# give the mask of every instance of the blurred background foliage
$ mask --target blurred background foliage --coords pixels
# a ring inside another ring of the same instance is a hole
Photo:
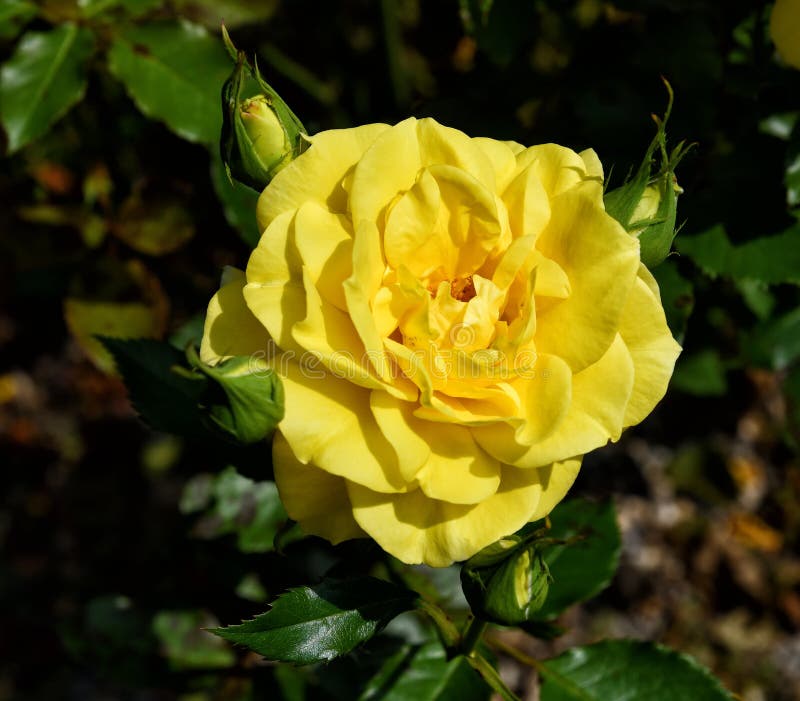
[[[316,581],[326,570],[368,571],[380,557],[372,544],[357,541],[334,548],[284,529],[265,447],[233,449],[210,436],[186,440],[147,429],[137,420],[107,352],[93,334],[169,339],[180,350],[200,333],[203,313],[224,265],[243,266],[258,235],[253,214],[256,192],[228,182],[219,158],[220,88],[232,67],[218,35],[221,21],[311,131],[427,115],[476,135],[597,149],[613,188],[636,166],[655,130],[649,113],[662,113],[667,100],[660,76],[667,77],[677,94],[669,134],[698,144],[680,165],[679,231],[673,256],[655,270],[673,331],[684,345],[670,392],[651,418],[614,445],[587,458],[575,492],[615,496],[622,530],[622,565],[609,591],[564,616],[569,632],[552,642],[513,640],[539,658],[576,643],[623,635],[658,640],[695,655],[747,701],[800,698],[800,306],[800,72],[780,63],[767,31],[770,3],[747,0],[469,0],[423,3],[419,0],[312,2],[308,0],[4,0],[0,5],[0,114],[6,156],[0,174],[0,548],[0,699],[352,699],[375,665],[369,648],[320,670],[266,666],[202,630],[250,617],[287,586]],[[451,607],[461,607],[456,571],[427,572]],[[520,691],[528,687],[528,673],[508,659],[500,666]],[[392,623],[395,636],[414,641],[414,618]]]

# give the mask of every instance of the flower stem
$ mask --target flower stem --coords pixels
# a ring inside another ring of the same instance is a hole
[[[455,647],[458,643],[460,638],[458,630],[444,611],[433,603],[420,596],[416,602],[416,607],[428,615],[436,626],[444,646],[449,649]]]
[[[484,680],[493,690],[499,694],[503,701],[520,701],[519,697],[510,690],[502,680],[496,669],[480,654],[474,653],[466,657],[468,663],[479,673]]]
[[[536,670],[541,677],[548,677],[557,686],[571,694],[571,698],[579,699],[581,701],[592,701],[592,697],[566,677],[565,677],[536,659],[509,645],[498,639],[492,639],[488,641],[490,646],[507,654],[522,664],[529,666]]]
[[[474,653],[475,649],[488,625],[488,622],[476,617],[472,619],[462,637],[460,647],[460,653],[466,656],[470,656]]]

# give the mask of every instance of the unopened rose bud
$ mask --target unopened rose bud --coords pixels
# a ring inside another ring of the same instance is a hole
[[[641,197],[632,214],[631,220],[633,228],[628,231],[633,235],[638,236],[647,226],[637,226],[641,223],[654,219],[657,214],[659,204],[661,200],[661,188],[655,185],[651,185],[646,187]]]
[[[241,103],[240,114],[244,129],[249,139],[251,149],[265,171],[273,175],[288,162],[291,155],[292,146],[288,139],[287,135],[269,101],[265,96],[259,96],[248,99]]]
[[[538,547],[533,543],[524,544],[511,537],[492,545],[466,562],[461,571],[462,589],[474,613],[480,618],[503,625],[517,625],[531,620],[533,616],[544,604],[549,589],[550,573]]]
[[[233,73],[223,87],[222,95],[223,109],[223,123],[221,143],[222,157],[230,175],[240,181],[260,191],[267,185],[276,174],[306,148],[305,129],[300,121],[281,98],[263,79],[257,67],[251,67],[240,51]]]
[[[673,93],[669,84],[665,82],[669,95],[669,103],[663,119],[654,117],[657,127],[657,132],[646,152],[643,161],[634,175],[621,186],[604,194],[605,209],[632,235],[639,239],[642,262],[649,268],[659,265],[669,254],[676,232],[677,196],[684,191],[678,186],[675,171],[679,163],[692,146],[682,142],[670,151],[667,150],[665,129],[672,107]],[[655,161],[657,151],[659,155],[657,168]]]
[[[671,218],[672,213],[661,206],[664,201],[667,188],[671,188],[675,196],[682,194],[683,190],[678,184],[674,174],[667,172],[658,181],[646,187],[631,216],[629,233],[635,236],[639,236],[650,227],[662,223],[666,219]],[[670,198],[670,208],[675,208],[675,202],[671,201],[676,198]]]

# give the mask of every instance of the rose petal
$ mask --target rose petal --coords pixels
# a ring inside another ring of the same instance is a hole
[[[333,213],[313,202],[309,202],[301,206],[296,215],[294,230],[294,241],[300,257],[321,295],[328,301],[344,311],[346,306],[342,284],[352,273],[352,258],[353,238],[349,218],[343,215]]]
[[[294,243],[294,226],[295,212],[286,212],[273,220],[261,238],[257,247],[251,254],[246,271],[247,283],[244,289],[244,298],[252,313],[267,329],[280,348],[301,353],[305,350],[295,342],[291,334],[293,326],[303,320],[306,314],[306,298],[302,273],[302,261]]]
[[[345,480],[311,465],[301,463],[294,454],[285,438],[278,431],[273,439],[272,454],[275,479],[281,499],[288,515],[300,524],[306,533],[322,537],[335,544],[349,539],[367,536],[354,520]]]
[[[270,342],[269,334],[245,304],[243,289],[246,282],[245,274],[241,271],[231,268],[226,270],[227,280],[213,297],[208,306],[199,356],[204,363],[215,364],[229,357],[240,355],[248,355],[266,351]]]
[[[476,503],[494,494],[500,484],[500,464],[477,445],[466,427],[452,424],[431,423],[415,417],[413,404],[392,398],[384,392],[377,391],[372,393],[371,402],[372,411],[382,431],[392,445],[396,447],[401,471],[405,479],[416,481],[427,496],[456,503]]]
[[[557,354],[569,363],[574,372],[579,372],[598,360],[610,346],[617,332],[620,317],[639,265],[638,241],[632,237],[589,196],[585,188],[576,188],[559,196],[553,203],[553,216],[536,244],[543,255],[557,263],[567,275],[571,290],[568,298],[537,314],[536,346],[542,352]]]
[[[310,138],[311,144],[308,150],[278,173],[259,198],[257,206],[257,219],[260,230],[264,231],[275,218],[284,212],[297,210],[305,202],[312,201],[324,206],[332,212],[347,212],[347,194],[340,184],[346,174],[381,134],[390,128],[384,124],[370,124],[354,128],[324,131]]]
[[[344,379],[337,378],[324,371],[321,365],[301,365],[291,359],[279,358],[272,364],[285,386],[285,415],[278,427],[298,459],[305,464],[311,463],[334,475],[341,476],[379,492],[405,492],[409,487],[400,473],[396,453],[379,428],[370,411],[370,392]]]
[[[420,489],[401,495],[380,494],[355,484],[348,482],[348,490],[356,521],[383,549],[409,564],[424,563],[436,567],[443,567],[467,558],[496,540],[518,530],[537,512],[545,488],[540,470],[520,470],[506,466],[502,470],[501,485],[495,494],[476,505],[460,505],[428,498]],[[572,460],[566,469],[574,471],[580,460]]]
[[[471,428],[475,440],[490,454],[505,463],[525,468],[534,468],[588,452],[604,445],[610,440],[617,440],[621,434],[626,408],[631,395],[634,378],[634,364],[622,339],[619,335],[599,362],[572,376],[572,401],[563,419],[555,430],[542,440],[533,444],[519,443],[511,426],[499,424]]]
[[[632,288],[620,322],[620,334],[632,358],[634,366],[634,380],[631,396],[624,416],[624,426],[630,426],[639,423],[650,413],[666,392],[676,360],[682,349],[674,339],[666,322],[665,314],[658,298],[639,274]]]

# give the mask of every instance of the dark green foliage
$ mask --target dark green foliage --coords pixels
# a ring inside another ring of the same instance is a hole
[[[675,701],[682,699],[697,701],[732,701],[732,697],[709,672],[692,659],[663,647],[644,642],[622,640],[605,642],[569,650],[557,658],[545,662],[543,672],[542,701],[606,701],[625,698],[655,701]]]
[[[553,580],[544,603],[534,616],[536,620],[545,621],[553,618],[570,606],[595,596],[609,584],[617,568],[621,544],[613,501],[596,503],[582,499],[572,499],[561,503],[550,515],[552,526],[547,533],[547,537],[569,541],[564,544],[555,544],[544,550],[543,556]]]
[[[83,96],[87,83],[83,67],[94,47],[94,36],[87,29],[71,24],[66,24],[46,32],[29,32],[22,37],[12,58],[4,64],[0,73],[0,119],[8,137],[8,152],[14,153],[41,135]]]
[[[246,647],[269,659],[305,665],[330,660],[347,653],[379,632],[392,618],[412,608],[415,594],[410,591],[373,578],[365,578],[358,580],[327,580],[314,587],[304,587],[291,590],[277,599],[269,611],[241,624],[215,629],[216,634],[232,642]]]
[[[101,341],[114,357],[116,368],[125,380],[131,402],[141,417],[154,429],[182,435],[196,436],[204,431],[196,405],[206,388],[206,382],[200,377],[195,378],[174,372],[174,368],[182,367],[185,361],[182,353],[169,344],[147,339],[120,339],[104,337]]]
[[[675,252],[654,269],[670,328],[685,348],[670,391],[650,419],[586,461],[574,493],[616,493],[629,537],[622,573],[598,601],[557,619],[552,617],[602,590],[612,577],[619,540],[606,505],[556,509],[551,535],[577,540],[545,549],[544,560],[554,578],[541,611],[525,630],[547,640],[568,628],[582,642],[625,629],[699,653],[736,692],[784,701],[798,697],[779,651],[789,648],[794,583],[781,574],[796,569],[800,419],[800,334],[797,243],[800,72],[780,66],[766,30],[770,3],[731,2],[463,0],[440,3],[393,0],[336,3],[228,0],[6,0],[0,8],[0,142],[7,157],[0,178],[0,448],[3,454],[0,482],[0,624],[4,633],[0,685],[11,698],[134,698],[308,701],[370,699],[484,700],[489,691],[470,663],[496,685],[493,663],[457,654],[467,605],[459,594],[438,597],[459,569],[392,568],[445,609],[439,622],[456,632],[447,651],[425,612],[406,612],[365,642],[411,594],[338,612],[361,634],[320,647],[336,661],[303,667],[265,663],[201,629],[254,617],[281,591],[305,592],[325,577],[387,576],[386,556],[366,539],[334,546],[304,535],[285,517],[272,478],[267,434],[281,413],[273,401],[260,417],[208,373],[188,367],[183,349],[199,342],[203,313],[225,264],[243,269],[261,234],[254,219],[257,192],[229,180],[218,153],[221,90],[234,65],[221,44],[221,20],[310,131],[426,115],[475,135],[598,150],[610,196],[637,171],[665,103],[662,74],[675,89],[669,145],[685,140],[699,144],[680,165],[677,228],[663,210],[648,221],[658,239],[639,233],[649,263],[666,254],[676,227]],[[146,267],[147,295],[126,288],[113,302],[156,305],[164,314],[153,334],[172,342],[108,340],[133,402],[155,432],[134,420],[119,381],[96,370],[68,335],[61,315],[63,298],[105,301],[98,274],[109,265]],[[584,648],[547,663],[542,699],[615,699],[617,688],[602,686],[644,669],[664,689],[691,681],[685,698],[727,698],[695,665],[658,647],[619,642]],[[523,696],[537,693],[535,676],[502,658]],[[133,235],[145,224],[158,230],[158,257]],[[692,481],[679,476],[687,451],[692,456]],[[562,670],[589,688],[559,685]],[[651,669],[656,660],[671,670],[666,681]],[[742,517],[752,530],[732,531],[729,522]],[[268,379],[263,395],[274,399],[280,385]],[[245,447],[223,441],[237,436],[258,441]],[[632,690],[641,698],[658,698],[656,690]],[[661,196],[677,194],[663,178]],[[660,170],[647,164],[649,185]],[[676,585],[673,562],[684,568]]]
[[[357,701],[482,701],[489,697],[489,688],[483,684],[464,658],[460,656],[448,660],[444,649],[437,643],[429,643],[423,646],[405,646],[386,660],[379,672],[367,684]]]
[[[768,284],[789,283],[800,284],[800,226],[795,226],[777,235],[761,237],[737,246],[731,244],[722,226],[718,225],[707,231],[692,237],[681,237],[676,246],[680,253],[690,258],[703,272],[712,277],[721,276],[745,280],[752,279]]]
[[[192,378],[205,376],[208,380],[204,393],[197,399],[204,422],[214,431],[226,439],[243,444],[256,443],[268,436],[283,417],[284,409],[283,387],[278,375],[261,360],[250,356],[237,356],[225,359],[213,366],[203,363],[191,347],[188,356],[194,370]]]
[[[188,23],[155,23],[130,28],[117,35],[108,55],[110,72],[124,83],[127,91],[138,107],[148,117],[165,122],[176,133],[187,140],[212,145],[218,140],[222,122],[219,107],[219,90],[230,69],[230,62],[219,40],[211,36],[202,28]]]

